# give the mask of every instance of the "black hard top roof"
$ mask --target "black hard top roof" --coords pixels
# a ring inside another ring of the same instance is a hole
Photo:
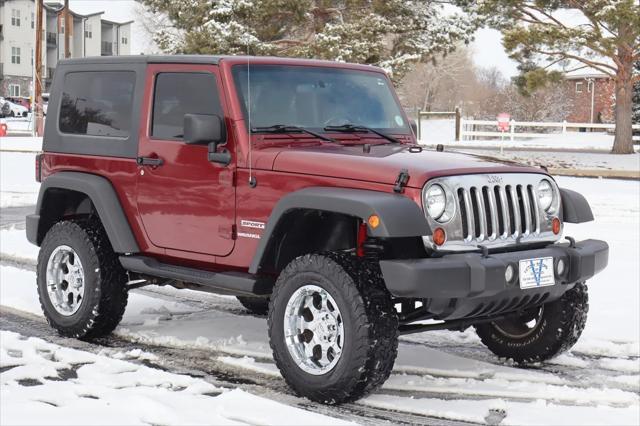
[[[301,65],[302,64],[312,66],[326,66],[343,68],[384,71],[377,66],[361,64],[352,64],[340,62],[324,60],[295,58],[260,56],[209,55],[179,55],[135,55],[113,56],[103,56],[79,58],[60,60],[58,65],[67,66],[74,66],[90,65],[99,66],[103,64],[125,64],[136,65],[172,63],[181,64],[201,64],[218,65],[222,59],[240,61],[254,60],[260,63]]]
[[[101,64],[105,63],[112,64],[136,64],[159,63],[180,63],[203,64],[218,64],[220,60],[225,56],[203,55],[124,55],[120,56],[101,56],[78,58],[60,60],[58,64],[65,65],[88,64]]]

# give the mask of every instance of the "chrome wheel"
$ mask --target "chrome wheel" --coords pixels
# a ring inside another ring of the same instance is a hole
[[[309,374],[318,375],[324,374],[332,370],[340,358],[344,344],[344,332],[342,316],[335,301],[325,289],[315,285],[305,285],[294,292],[287,304],[284,316],[284,332],[285,340],[289,353],[300,368]]]
[[[492,323],[497,330],[507,337],[514,339],[521,339],[529,336],[537,329],[541,321],[544,311],[544,306],[540,306],[529,310],[525,312],[519,317],[511,319],[507,319],[500,321],[496,321]]]
[[[50,256],[47,264],[46,273],[47,292],[51,303],[57,312],[64,316],[69,316],[74,314],[80,308],[84,295],[84,282],[85,278],[82,264],[78,255],[70,246],[62,245],[54,249]]]

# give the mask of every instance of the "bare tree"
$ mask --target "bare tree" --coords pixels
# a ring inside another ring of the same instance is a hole
[[[464,104],[475,78],[473,64],[468,49],[460,47],[452,53],[445,56],[441,56],[431,62],[417,64],[414,69],[407,74],[401,82],[398,89],[401,98],[405,106],[414,109],[420,109],[426,111],[452,111],[456,107]]]

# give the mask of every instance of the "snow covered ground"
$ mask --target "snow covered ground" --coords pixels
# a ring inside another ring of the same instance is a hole
[[[308,412],[238,390],[229,390],[217,387],[201,379],[175,374],[128,361],[128,359],[154,359],[154,355],[135,350],[124,353],[105,349],[101,355],[58,346],[39,339],[5,331],[0,331],[0,384],[2,409],[0,413],[0,423],[4,425],[33,424],[59,425],[120,424],[124,425],[173,424],[270,424],[289,425],[312,424],[348,424],[337,419]]]
[[[454,142],[449,138],[441,138],[441,131],[436,131],[432,137],[427,132],[423,133],[420,143],[426,145],[444,144],[445,146],[456,147],[502,148],[561,149],[572,149],[602,151],[609,152],[613,145],[614,137],[605,133],[592,133],[570,132],[563,134],[551,134],[547,137],[541,138],[525,139],[517,138],[512,142],[508,136],[499,139],[477,140],[466,140],[458,142]],[[636,145],[636,151],[640,150],[640,146]]]
[[[513,161],[534,166],[544,166],[549,169],[570,170],[587,170],[607,172],[608,171],[619,171],[640,172],[640,152],[628,155],[614,155],[607,152],[598,153],[588,152],[569,152],[565,151],[549,152],[535,152],[518,150],[506,149],[501,152],[497,149],[463,148],[459,150],[478,155],[486,155],[509,161]]]
[[[399,418],[410,413],[444,419],[482,423],[523,424],[640,424],[640,182],[634,181],[574,178],[558,178],[559,185],[582,192],[592,205],[596,219],[593,223],[566,226],[565,233],[578,239],[599,238],[607,240],[611,247],[609,268],[589,282],[590,300],[589,321],[581,339],[571,351],[550,363],[523,370],[502,362],[485,349],[473,332],[433,332],[403,337],[393,374],[380,391],[349,408],[332,408],[323,413],[331,415],[346,410],[352,415],[366,409],[395,410]],[[132,292],[125,316],[114,335],[132,346],[126,350],[146,354],[166,348],[197,359],[197,365],[211,365],[243,378],[261,377],[278,392],[259,397],[243,391],[214,391],[209,381],[196,381],[183,375],[140,366],[140,356],[76,352],[52,343],[4,332],[0,336],[0,382],[1,424],[10,423],[21,412],[29,412],[26,423],[69,421],[69,413],[78,412],[78,423],[97,422],[87,414],[95,411],[100,423],[156,423],[285,423],[277,414],[300,423],[327,423],[335,420],[281,405],[293,403],[282,395],[286,390],[271,357],[264,318],[248,315],[233,298],[151,286]],[[23,229],[11,227],[0,229],[0,305],[41,317],[33,268],[38,249],[26,242]],[[34,201],[38,185],[33,183],[33,154],[1,153],[0,198],[2,208]],[[71,369],[77,376],[61,381],[46,378],[64,376]],[[120,375],[124,387],[116,392]],[[117,412],[110,416],[105,407]],[[181,416],[187,410],[190,417]]]

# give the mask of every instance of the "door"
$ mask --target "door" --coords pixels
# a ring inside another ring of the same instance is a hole
[[[146,130],[140,140],[138,157],[137,196],[137,205],[144,229],[151,243],[162,248],[220,256],[228,255],[234,247],[233,226],[235,219],[234,163],[226,166],[208,161],[208,147],[204,145],[189,145],[184,142],[184,115],[190,113],[218,115],[224,119],[224,102],[217,67],[208,65],[163,64],[150,66],[145,93],[149,99]],[[227,144],[233,155],[233,148]]]

